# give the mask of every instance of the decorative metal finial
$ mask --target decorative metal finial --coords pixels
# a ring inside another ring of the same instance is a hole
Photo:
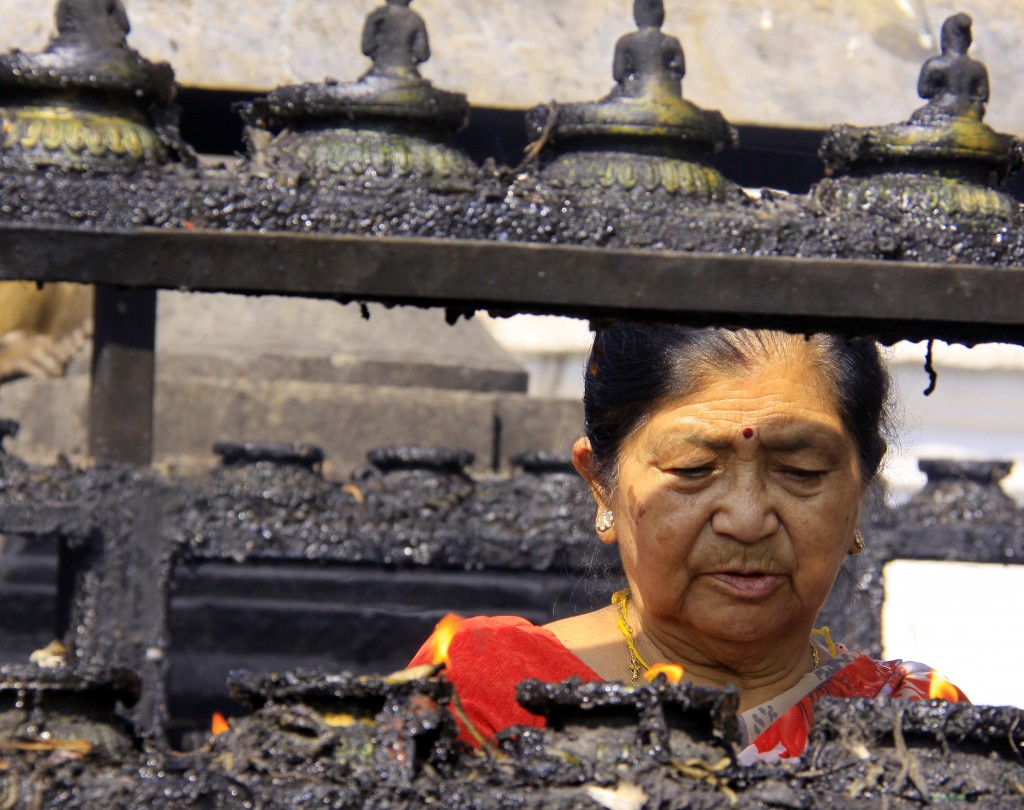
[[[121,0],[60,0],[56,12],[56,20],[58,35],[56,41],[61,44],[79,44],[98,49],[109,48],[120,48],[126,46],[126,37],[130,30],[130,25],[126,11]]]
[[[989,96],[989,82],[987,69],[983,63],[967,55],[972,43],[972,19],[968,14],[960,13],[946,19],[941,30],[941,55],[930,58],[924,63],[919,77],[918,94],[929,103],[913,114],[911,121],[915,123],[926,123],[953,118],[968,118],[978,121],[983,119]]]
[[[1004,179],[1024,165],[1024,154],[1016,137],[995,131],[982,121],[990,92],[986,65],[966,55],[972,43],[972,18],[961,12],[946,19],[941,30],[941,54],[927,59],[919,75],[918,92],[928,103],[911,114],[907,121],[883,126],[863,127],[844,125],[833,127],[823,140],[819,153],[833,179],[818,185],[812,193],[819,204],[849,209],[964,217],[987,223],[995,218],[1013,221],[1019,220],[1019,203],[999,188]]]
[[[364,189],[368,182],[392,186],[413,177],[438,179],[473,178],[476,166],[462,151],[443,142],[468,123],[469,105],[465,95],[436,88],[419,74],[418,66],[431,57],[425,20],[409,8],[412,0],[388,0],[368,15],[362,32],[361,51],[373,61],[372,67],[357,82],[343,83],[335,81],[282,87],[238,108],[247,125],[246,133],[255,162],[291,174],[327,178],[340,183],[354,182]]]
[[[413,0],[387,0],[386,4],[372,12],[367,18],[362,35],[362,52],[374,62],[367,76],[381,76],[399,79],[421,79],[417,66],[430,59],[429,40],[425,23],[421,16],[408,7]]]
[[[685,74],[685,57],[680,41],[675,37],[660,31],[666,17],[662,0],[634,0],[634,17],[639,31],[622,36],[617,43],[613,63],[613,76],[618,85],[611,95],[635,98],[665,93],[682,98],[681,82]]]
[[[682,97],[682,80],[685,74],[685,58],[680,40],[661,31],[666,16],[662,0],[634,0],[633,12],[638,30],[622,36],[616,44],[612,71],[617,85],[599,102],[542,105],[527,113],[527,128],[537,137],[527,150],[528,160],[536,159],[544,147],[551,144],[556,158],[542,169],[543,179],[551,184],[585,189],[618,187],[629,193],[638,186],[647,192],[657,189],[699,200],[725,200],[732,187],[718,171],[707,163],[707,156],[736,142],[736,133],[718,111],[704,110]]]

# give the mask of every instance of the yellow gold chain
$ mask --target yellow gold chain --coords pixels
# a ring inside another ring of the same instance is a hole
[[[628,622],[628,601],[631,593],[629,588],[614,593],[610,602],[618,607],[618,616],[617,625],[625,640],[629,651],[631,679],[634,686],[638,685],[641,668],[645,671],[650,669],[650,665],[642,657],[636,647],[631,629]]]
[[[617,625],[626,642],[630,659],[630,669],[632,685],[638,686],[640,672],[650,669],[650,665],[646,662],[636,647],[632,631],[628,622],[628,601],[631,595],[630,589],[626,588],[614,593],[611,598],[611,603],[616,605],[618,612]],[[811,634],[823,636],[826,642],[831,656],[836,657],[837,650],[831,636],[829,626],[824,626],[813,630]],[[814,643],[809,643],[814,670],[820,666],[820,657]]]

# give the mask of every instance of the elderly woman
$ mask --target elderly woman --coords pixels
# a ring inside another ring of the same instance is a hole
[[[874,342],[823,335],[804,337],[769,331],[696,329],[620,324],[598,331],[587,368],[584,399],[586,435],[574,444],[572,459],[596,500],[596,533],[601,542],[618,544],[628,585],[606,608],[538,627],[513,617],[482,617],[463,622],[450,645],[448,674],[472,723],[486,736],[513,724],[539,725],[543,721],[517,705],[513,687],[523,679],[639,682],[649,663],[678,663],[693,684],[739,689],[744,762],[800,756],[805,746],[813,703],[822,696],[925,698],[928,668],[899,660],[880,662],[820,639],[812,628],[844,559],[865,547],[858,528],[861,501],[887,450],[882,433],[889,380]],[[428,661],[428,642],[413,663]]]

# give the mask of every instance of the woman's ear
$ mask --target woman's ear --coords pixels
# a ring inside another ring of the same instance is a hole
[[[606,498],[603,488],[597,479],[595,459],[590,441],[585,437],[580,437],[574,444],[572,453],[573,465],[586,483],[595,501],[597,512],[597,517],[595,523],[595,529],[601,541],[609,544],[617,541],[617,533],[614,524],[614,515],[611,509],[611,505]]]
[[[582,437],[575,441],[572,450],[572,461],[575,468],[584,480],[598,504],[598,508],[602,507],[599,494],[599,486],[596,479],[594,457],[592,447],[588,438]]]

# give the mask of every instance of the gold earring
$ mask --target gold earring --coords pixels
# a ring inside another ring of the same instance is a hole
[[[863,533],[859,530],[857,530],[854,536],[855,554],[859,554],[864,550],[865,546],[865,541]]]
[[[604,533],[611,529],[614,523],[614,514],[610,509],[606,509],[599,512],[595,520],[595,528],[600,533]]]

